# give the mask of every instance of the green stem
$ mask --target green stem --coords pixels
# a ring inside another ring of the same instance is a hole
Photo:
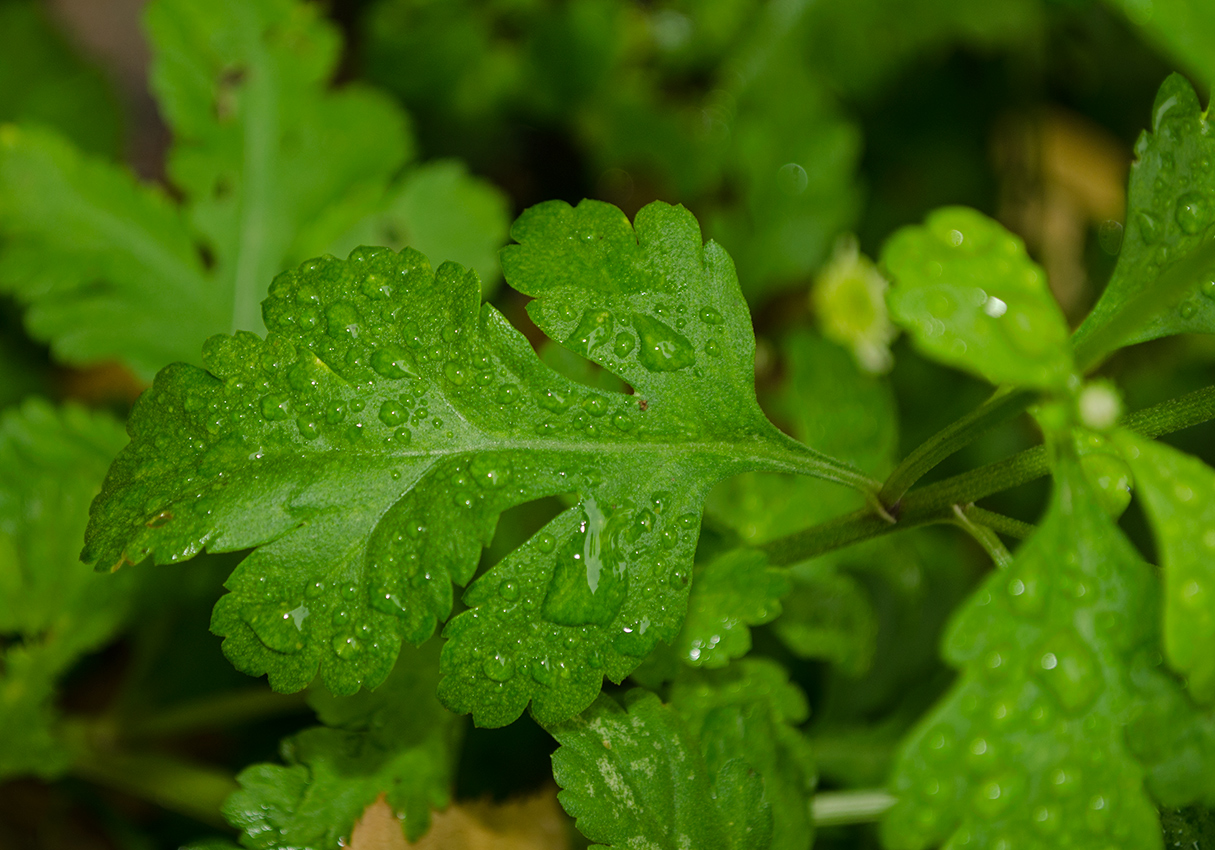
[[[888,509],[898,504],[909,488],[925,474],[942,461],[966,446],[987,431],[1024,411],[1034,399],[1034,394],[1027,390],[999,391],[981,406],[938,432],[911,452],[888,477],[879,494],[880,501]]]
[[[876,821],[897,802],[896,798],[884,790],[872,789],[852,791],[824,792],[815,795],[810,803],[812,819],[816,827],[845,825],[865,823]]]
[[[186,702],[149,717],[122,722],[122,737],[131,739],[175,736],[200,730],[235,726],[264,719],[308,710],[305,692],[289,695],[279,694],[262,687],[252,687],[218,694],[209,694],[199,699]]]
[[[194,763],[157,753],[131,753],[113,749],[108,735],[102,734],[95,724],[69,723],[64,726],[64,737],[75,750],[70,773],[86,780],[133,795],[211,825],[227,827],[220,809],[228,796],[239,787],[231,775],[213,767]]]
[[[1007,516],[984,509],[973,504],[964,507],[955,505],[953,510],[962,512],[967,520],[977,525],[986,527],[992,531],[1021,540],[1026,539],[1035,530],[1035,526]]]
[[[866,508],[771,541],[761,547],[776,565],[792,564],[854,543],[902,529],[933,523],[956,521],[952,505],[968,505],[984,497],[1029,482],[1049,473],[1049,464],[1044,447],[1037,446],[1006,459],[911,491],[901,500],[895,525]],[[1178,398],[1127,415],[1121,425],[1151,439],[1215,419],[1215,387],[1207,387]],[[1019,524],[996,530],[1014,537],[1029,531]]]
[[[957,519],[955,524],[964,530],[977,542],[983,547],[997,567],[1004,568],[1012,564],[1012,556],[999,538],[996,532],[988,525],[979,523],[973,518],[961,506],[953,505],[953,511]]]

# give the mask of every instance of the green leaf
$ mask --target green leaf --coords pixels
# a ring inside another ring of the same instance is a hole
[[[123,441],[122,429],[110,418],[70,406],[58,411],[42,400],[32,399],[0,416],[0,647],[0,776],[29,773],[52,777],[68,767],[69,754],[54,730],[59,715],[53,703],[58,678],[82,655],[105,643],[121,624],[127,612],[134,575],[99,576],[78,563],[77,551],[88,516],[88,504],[95,495],[107,464]]]
[[[1215,655],[1208,650],[1215,641],[1215,471],[1201,461],[1167,446],[1124,432],[1117,435],[1117,443],[1134,476],[1136,492],[1141,499],[1155,535],[1164,577],[1164,601],[1163,644],[1171,667],[1187,677],[1189,690],[1197,700],[1207,703],[1215,701]]]
[[[791,589],[787,571],[769,566],[766,555],[755,550],[739,549],[721,556],[696,569],[683,628],[673,645],[681,660],[695,667],[719,668],[749,652],[751,647],[750,627],[770,622],[781,613],[780,599]]]
[[[799,657],[825,659],[839,666],[845,674],[855,676],[862,674],[869,668],[875,651],[877,634],[877,618],[867,592],[856,578],[837,568],[834,558],[820,558],[803,565],[794,572],[791,592],[784,598],[782,615],[774,622],[773,628],[778,637]],[[886,553],[879,551],[873,556],[881,560]]]
[[[412,842],[429,829],[431,809],[445,809],[450,802],[460,724],[436,699],[438,644],[434,642],[419,649],[404,651],[389,678],[375,690],[348,697],[334,697],[320,691],[309,699],[323,725],[309,728],[284,741],[282,750],[286,765],[258,764],[247,768],[237,777],[242,787],[224,805],[224,816],[244,833],[241,841],[246,847],[267,850],[286,847],[322,850],[348,843],[353,825],[381,794],[402,820],[402,829]]]
[[[817,780],[814,761],[805,737],[795,728],[807,719],[809,712],[804,696],[780,665],[767,659],[746,659],[720,671],[684,671],[672,687],[670,701],[701,745],[709,771],[713,773],[732,760],[744,762],[755,770],[763,780],[763,800],[771,806],[773,826],[771,849],[776,850],[808,850],[815,834],[808,804]]]
[[[1206,112],[1202,110],[1194,90],[1185,78],[1175,73],[1163,82],[1153,106],[1151,131],[1140,134],[1129,176],[1127,222],[1116,267],[1099,301],[1076,332],[1074,342],[1079,345],[1116,320],[1125,324],[1125,331],[1110,343],[1125,345],[1180,333],[1215,333],[1215,285],[1209,275],[1197,280],[1185,276],[1174,284],[1185,288],[1159,293],[1162,300],[1145,310],[1144,299],[1162,286],[1161,275],[1203,244],[1215,218],[1215,182],[1209,165],[1215,149]]]
[[[553,756],[554,777],[562,790],[558,798],[567,812],[577,819],[578,829],[598,846],[625,848],[642,847],[696,848],[700,850],[762,850],[771,846],[772,821],[761,778],[736,758],[710,770],[699,744],[674,708],[662,704],[654,694],[638,689],[627,693],[624,707],[605,694],[581,715],[548,729],[561,745]]]
[[[1029,259],[1021,240],[978,212],[962,207],[945,207],[930,214],[922,226],[908,226],[895,233],[883,247],[882,262],[895,282],[887,297],[893,320],[910,333],[917,348],[930,358],[969,371],[993,383],[1058,389],[1066,384],[1073,371],[1068,342],[1068,328],[1061,311],[1048,288],[1043,270]]]
[[[470,175],[463,164],[455,160],[442,160],[428,163],[409,172],[387,193],[381,208],[368,216],[328,248],[330,253],[342,257],[360,245],[383,245],[398,250],[408,245],[417,249],[437,264],[451,259],[473,269],[481,280],[483,297],[488,296],[501,277],[498,258],[499,249],[506,243],[509,218],[507,198],[500,190]]]
[[[0,228],[7,242],[0,256],[0,285],[29,305],[28,327],[64,360],[79,363],[118,357],[145,377],[172,360],[196,362],[203,340],[216,333],[263,328],[258,306],[273,275],[361,230],[376,233],[391,225],[396,236],[494,273],[490,252],[502,241],[506,213],[496,192],[447,163],[409,174],[394,183],[411,150],[404,114],[384,96],[355,84],[333,89],[330,84],[341,46],[336,28],[321,17],[320,7],[291,0],[158,0],[148,6],[147,23],[153,50],[152,84],[175,140],[168,156],[168,178],[181,202],[140,183],[119,166],[81,154],[49,130],[6,128],[0,136]]]
[[[420,644],[452,610],[452,583],[467,584],[501,510],[546,496],[576,492],[578,501],[470,587],[463,600],[471,608],[447,625],[440,695],[446,704],[488,726],[509,724],[532,701],[536,718],[548,723],[574,715],[592,702],[605,676],[620,682],[660,640],[671,641],[682,624],[703,496],[723,476],[750,469],[782,469],[864,484],[857,472],[792,441],[766,422],[753,397],[751,328],[729,259],[716,244],[703,245],[695,220],[683,209],[655,203],[639,212],[635,232],[623,214],[606,204],[585,201],[576,210],[558,202],[531,209],[513,231],[522,244],[503,254],[509,283],[536,298],[528,309],[546,332],[629,381],[635,396],[576,385],[546,368],[518,332],[480,298],[475,276],[447,263],[435,274],[417,251],[357,250],[347,262],[325,257],[277,277],[265,306],[268,339],[248,334],[210,339],[203,356],[209,372],[181,364],[165,369],[132,411],[131,444],[118,458],[95,509],[85,558],[101,565],[182,560],[200,552],[256,548],[235,570],[212,618],[229,659],[250,675],[268,674],[276,690],[299,690],[320,670],[329,689],[344,695],[384,680],[402,638]]]
[[[885,843],[893,850],[970,842],[979,847],[1058,848],[1161,847],[1160,829],[1154,806],[1143,789],[1144,771],[1128,751],[1123,728],[1137,708],[1138,695],[1131,673],[1133,658],[1150,652],[1154,643],[1156,593],[1153,576],[1088,489],[1074,459],[1061,462],[1052,505],[1038,530],[1019,550],[1011,567],[992,574],[952,622],[943,650],[947,660],[964,670],[955,687],[906,740],[892,779],[892,790],[900,799],[883,824]]]
[[[1149,5],[1135,0],[1107,0],[1108,4],[1121,10],[1155,44],[1196,75],[1199,81],[1209,85],[1215,82],[1215,61],[1208,46],[1215,35],[1215,10],[1202,0],[1154,0]]]

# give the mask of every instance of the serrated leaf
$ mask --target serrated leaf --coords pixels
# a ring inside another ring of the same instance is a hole
[[[774,661],[750,658],[716,671],[683,670],[671,689],[670,700],[702,747],[710,773],[734,759],[746,763],[763,778],[763,799],[772,808],[773,832],[770,847],[774,850],[808,850],[815,834],[808,804],[817,780],[813,757],[805,738],[796,727],[807,719],[809,712],[803,692],[788,680],[788,674]]]
[[[389,678],[375,690],[344,698],[316,692],[310,700],[324,726],[308,728],[283,742],[285,765],[259,764],[247,768],[237,777],[242,787],[224,805],[224,817],[243,831],[242,844],[257,850],[327,850],[349,841],[352,829],[366,808],[382,796],[400,819],[400,829],[413,841],[429,829],[430,811],[448,806],[453,783],[459,723],[436,699],[438,645],[432,644],[417,650],[405,650]]]
[[[1156,539],[1164,577],[1163,645],[1171,667],[1187,677],[1189,690],[1201,703],[1215,701],[1215,654],[1209,650],[1215,643],[1215,471],[1196,458],[1168,446],[1121,432],[1115,440],[1134,475],[1136,493],[1141,498]]]
[[[704,247],[695,220],[683,209],[656,203],[639,212],[635,231],[615,207],[586,201],[575,210],[559,202],[532,209],[513,231],[522,244],[503,254],[509,283],[536,298],[528,308],[546,332],[630,381],[635,396],[578,386],[545,368],[525,341],[491,306],[480,307],[476,277],[448,263],[435,274],[417,251],[360,250],[347,262],[324,258],[277,277],[265,306],[268,339],[246,334],[211,339],[203,356],[209,372],[181,364],[164,370],[131,414],[132,443],[117,460],[94,512],[85,557],[101,565],[186,559],[199,552],[257,548],[230,577],[211,623],[235,665],[283,690],[299,690],[320,672],[335,694],[382,682],[403,639],[421,643],[452,610],[452,584],[468,583],[501,510],[545,496],[574,492],[580,500],[469,588],[464,601],[472,608],[447,625],[440,694],[446,704],[488,726],[511,722],[531,700],[536,717],[547,723],[574,715],[593,700],[605,676],[620,682],[660,640],[671,641],[682,623],[703,495],[719,478],[748,468],[789,469],[862,483],[858,473],[784,437],[762,417],[751,387],[752,330],[727,255],[714,243]]]
[[[111,418],[71,406],[58,411],[42,400],[32,399],[0,416],[0,642],[0,776],[29,773],[52,777],[67,768],[70,754],[55,732],[58,715],[53,703],[58,679],[80,656],[109,640],[127,612],[134,576],[99,576],[80,565],[75,552],[87,519],[87,507],[97,490],[105,468],[122,441],[121,429]]]
[[[951,692],[906,740],[891,782],[899,801],[882,825],[886,845],[894,850],[971,842],[980,847],[1057,848],[1160,847],[1160,829],[1154,806],[1143,788],[1144,772],[1124,742],[1124,725],[1137,709],[1138,694],[1130,673],[1134,656],[1151,650],[1156,596],[1153,576],[1088,489],[1073,459],[1060,463],[1054,498],[1042,525],[1019,550],[1011,566],[992,575],[954,619],[944,645],[945,658],[964,671]]]
[[[763,799],[763,781],[738,759],[728,760],[714,771],[709,768],[698,742],[672,707],[663,705],[654,694],[638,689],[627,693],[624,707],[605,694],[581,715],[548,729],[561,745],[553,756],[554,777],[562,790],[558,798],[567,812],[577,819],[578,829],[598,846],[625,848],[644,847],[694,848],[701,850],[761,850],[771,846],[771,808]]]
[[[908,332],[917,348],[930,358],[972,372],[995,384],[1011,384],[1044,388],[1062,388],[1073,373],[1066,320],[1048,288],[1043,270],[1029,258],[1021,240],[987,217],[969,208],[945,207],[930,214],[923,225],[904,227],[885,242],[881,261],[895,283],[886,295],[893,320]]]
[[[1201,109],[1196,93],[1185,78],[1175,73],[1164,81],[1153,105],[1151,133],[1144,131],[1137,141],[1129,178],[1127,221],[1116,266],[1100,300],[1076,332],[1074,341],[1079,344],[1116,319],[1133,319],[1120,343],[1125,345],[1179,333],[1215,333],[1215,287],[1207,276],[1197,281],[1183,281],[1187,290],[1170,293],[1158,311],[1144,313],[1136,303],[1141,294],[1157,285],[1161,274],[1203,244],[1215,218],[1215,175],[1211,171],[1211,159],[1215,154],[1215,141],[1209,135],[1207,112]],[[1122,316],[1129,309],[1141,313],[1132,317]]]
[[[341,45],[336,29],[322,18],[318,7],[293,0],[158,0],[148,6],[147,23],[153,50],[152,84],[174,137],[167,171],[180,205],[110,162],[82,155],[50,131],[8,127],[0,137],[0,228],[7,242],[0,257],[0,285],[29,305],[28,327],[64,360],[79,363],[118,357],[146,378],[174,359],[195,362],[203,340],[215,333],[263,328],[258,306],[274,274],[325,249],[363,222],[396,221],[408,210],[412,232],[397,235],[464,261],[485,264],[488,242],[498,242],[506,221],[491,189],[448,169],[405,176],[398,188],[390,186],[411,152],[405,117],[386,97],[360,86],[329,87]],[[475,204],[461,212],[434,212],[436,180]]]
[[[754,550],[740,549],[725,554],[696,569],[684,625],[674,643],[674,649],[682,661],[695,667],[719,668],[749,652],[751,647],[750,627],[770,622],[781,613],[781,598],[791,589],[787,570],[772,567],[763,553]]]

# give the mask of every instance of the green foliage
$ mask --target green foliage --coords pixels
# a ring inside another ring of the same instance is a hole
[[[1163,82],[1153,107],[1151,133],[1145,131],[1137,141],[1128,187],[1128,219],[1116,267],[1097,305],[1076,332],[1077,345],[1118,318],[1128,323],[1116,342],[1128,344],[1180,333],[1208,333],[1215,329],[1215,286],[1206,278],[1196,282],[1188,277],[1179,281],[1180,287],[1165,287],[1161,274],[1202,244],[1215,215],[1215,190],[1212,186],[1211,158],[1215,153],[1215,142],[1208,137],[1209,124],[1191,85],[1177,73]]]
[[[121,429],[111,418],[73,407],[57,410],[41,400],[32,399],[0,416],[0,640],[0,777],[32,773],[50,777],[64,772],[72,755],[57,728],[59,717],[54,705],[57,680],[83,655],[109,642],[126,615],[134,575],[104,577],[91,573],[77,561],[76,543],[84,530],[89,502],[95,495],[107,464],[122,441]]]
[[[490,726],[509,724],[528,705],[546,723],[570,717],[592,702],[605,676],[617,682],[681,625],[704,493],[723,476],[749,469],[799,469],[842,480],[861,480],[854,472],[782,436],[761,414],[751,387],[751,331],[728,257],[713,242],[704,247],[694,218],[680,209],[655,203],[638,214],[636,229],[609,205],[586,202],[575,209],[559,203],[533,208],[511,231],[520,244],[503,255],[509,282],[534,299],[529,314],[550,336],[630,382],[635,395],[590,390],[549,371],[495,309],[479,303],[475,276],[449,263],[435,273],[417,251],[358,250],[348,262],[320,259],[277,277],[265,307],[268,338],[246,334],[209,340],[202,369],[180,365],[165,370],[132,412],[133,444],[118,458],[96,507],[84,557],[100,565],[175,561],[198,553],[259,547],[234,573],[211,621],[235,665],[283,690],[299,690],[320,670],[329,689],[346,694],[384,681],[402,639],[422,643],[452,611],[452,583],[467,584],[501,510],[544,496],[576,491],[580,500],[470,587],[463,601],[472,609],[446,627],[441,697],[448,706]]]
[[[1018,553],[1011,567],[993,574],[952,621],[943,649],[948,661],[963,668],[962,677],[942,703],[921,722],[905,743],[891,783],[900,800],[882,827],[889,848],[924,848],[943,841],[981,846],[1056,847],[1161,846],[1158,817],[1143,787],[1143,769],[1131,755],[1123,738],[1123,722],[1134,713],[1139,696],[1132,672],[1136,656],[1153,651],[1156,592],[1151,573],[1096,501],[1072,458],[1061,460],[1053,503],[1039,529]]]
[[[1066,321],[1049,291],[1043,270],[1029,259],[1020,240],[986,217],[965,208],[945,208],[931,214],[923,226],[904,228],[889,239],[881,259],[896,283],[887,296],[893,320],[910,332],[918,348],[931,358],[971,371],[993,383],[1062,388],[1072,374]]]
[[[5,128],[0,139],[0,229],[9,241],[0,257],[0,285],[30,305],[29,329],[70,363],[117,357],[146,377],[173,360],[196,362],[202,341],[216,332],[261,329],[258,307],[268,281],[285,268],[351,237],[392,227],[397,242],[406,240],[445,259],[450,255],[492,273],[487,254],[504,236],[503,205],[494,192],[451,167],[396,177],[412,152],[405,115],[383,96],[357,84],[329,90],[340,44],[335,28],[318,18],[317,8],[290,0],[206,4],[193,0],[160,0],[149,7],[146,21],[155,52],[151,81],[174,138],[167,173],[180,204],[111,163],[79,152],[51,130]],[[433,216],[436,193],[463,192],[469,203]]]
[[[627,693],[624,708],[605,693],[582,715],[549,729],[561,746],[553,756],[554,777],[562,789],[559,797],[565,810],[578,820],[578,829],[599,846],[624,848],[648,846],[708,848],[712,850],[759,850],[772,846],[773,816],[763,780],[737,753],[742,741],[726,739],[717,741],[711,730],[706,740],[698,741],[675,708],[663,705],[656,695],[639,689]]]
[[[427,831],[431,812],[448,806],[459,729],[455,716],[446,711],[436,700],[438,645],[431,643],[419,650],[405,650],[389,678],[377,690],[342,699],[317,691],[309,700],[324,725],[308,728],[283,742],[283,755],[288,765],[257,764],[245,769],[238,778],[243,788],[231,796],[223,809],[227,819],[245,832],[241,839],[246,847],[270,850],[281,847],[330,848],[349,840],[351,829],[366,808],[384,792],[387,803],[400,813],[405,834],[413,841]]]

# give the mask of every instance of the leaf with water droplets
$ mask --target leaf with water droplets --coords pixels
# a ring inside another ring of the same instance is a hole
[[[32,399],[0,416],[0,778],[24,773],[52,777],[67,769],[72,759],[70,748],[58,738],[55,696],[58,680],[86,653],[107,642],[122,623],[130,606],[136,576],[100,576],[81,566],[75,553],[87,522],[88,506],[102,479],[107,464],[122,444],[122,428],[108,416],[90,413],[72,405],[57,410],[41,400]]]
[[[1164,576],[1164,608],[1163,645],[1171,666],[1187,678],[1189,690],[1201,703],[1215,701],[1215,654],[1210,650],[1215,643],[1215,471],[1201,461],[1168,446],[1121,432],[1116,440],[1134,475],[1136,494],[1141,498],[1155,536]]]
[[[706,850],[765,850],[772,846],[772,814],[762,779],[742,759],[729,757],[739,742],[709,734],[699,740],[673,706],[664,706],[654,694],[638,689],[626,694],[624,707],[605,694],[579,716],[548,728],[560,745],[553,757],[554,777],[561,788],[559,802],[577,821],[578,830],[599,846],[619,848],[652,847]],[[725,746],[715,752],[718,741]]]
[[[287,764],[254,764],[237,777],[242,788],[231,795],[222,809],[228,821],[244,832],[243,843],[254,850],[277,850],[282,847],[331,849],[350,839],[352,829],[367,807],[382,796],[400,820],[400,829],[413,841],[428,830],[431,811],[450,805],[460,724],[436,699],[438,641],[417,650],[405,650],[389,678],[374,691],[339,698],[318,691],[309,700],[324,725],[306,729],[285,740],[281,749]]]
[[[917,348],[933,359],[972,372],[994,383],[1049,388],[1063,387],[1073,372],[1066,321],[1047,285],[1045,272],[1029,258],[1021,240],[987,217],[969,208],[947,207],[932,212],[922,225],[905,227],[893,235],[883,247],[882,263],[895,282],[887,296],[893,320],[910,333]]]
[[[780,665],[768,659],[745,659],[719,671],[683,670],[671,688],[670,700],[702,747],[710,773],[736,758],[755,770],[764,782],[764,801],[771,806],[773,823],[771,850],[809,850],[815,834],[807,803],[816,786],[816,770],[807,740],[796,727],[806,721],[809,712],[805,697]]]
[[[159,188],[146,187],[119,165],[80,153],[51,130],[7,127],[0,141],[0,229],[6,240],[0,256],[0,282],[30,307],[26,322],[37,338],[50,341],[59,357],[75,364],[117,357],[145,378],[174,359],[197,363],[201,343],[214,333],[263,328],[258,306],[273,275],[307,257],[393,224],[396,240],[496,272],[492,253],[505,235],[506,211],[496,191],[448,163],[407,173],[393,183],[412,152],[404,114],[387,97],[357,85],[330,87],[341,49],[337,30],[314,6],[293,0],[159,0],[148,5],[147,27],[153,53],[151,78],[161,111],[174,137],[167,168],[178,204]]]
[[[791,589],[787,571],[771,567],[761,551],[739,549],[721,556],[695,570],[687,617],[674,647],[682,661],[696,667],[718,668],[748,653],[751,647],[750,627],[770,622],[781,613],[780,599]]]
[[[95,510],[86,557],[102,565],[187,559],[200,551],[254,550],[232,574],[211,622],[232,662],[280,690],[299,690],[317,675],[337,694],[374,686],[387,675],[402,640],[424,642],[453,611],[453,585],[467,585],[502,510],[543,497],[575,493],[577,502],[475,582],[463,598],[470,608],[447,624],[440,693],[446,704],[488,726],[510,723],[529,705],[544,722],[570,717],[591,703],[606,677],[620,682],[661,640],[672,641],[682,622],[705,492],[720,478],[749,469],[797,470],[857,480],[859,474],[784,437],[761,415],[751,384],[752,333],[729,259],[715,245],[703,246],[695,220],[685,211],[659,203],[638,214],[638,238],[577,243],[597,255],[602,272],[569,289],[581,302],[567,325],[546,325],[557,340],[569,341],[583,312],[607,310],[620,299],[622,266],[632,287],[664,295],[676,328],[681,306],[713,309],[723,318],[679,331],[699,345],[713,332],[746,355],[703,360],[703,367],[652,372],[637,362],[604,364],[631,382],[635,395],[579,385],[551,371],[494,308],[480,305],[476,276],[448,263],[435,272],[416,250],[359,249],[346,261],[319,258],[277,278],[264,305],[267,339],[246,333],[211,338],[203,353],[208,371],[178,364],[163,371],[132,412],[132,443],[116,462]],[[590,202],[577,210],[551,204],[524,218],[517,253],[569,253],[567,233],[536,230],[548,217],[605,222],[634,233],[620,211]],[[530,271],[506,254],[509,283],[533,292]],[[552,258],[560,268],[595,265],[576,251]],[[546,292],[532,305],[541,314],[566,295]]]
[[[985,847],[1052,848],[1160,847],[1160,829],[1154,805],[1144,789],[1144,770],[1128,750],[1123,725],[1140,707],[1141,694],[1131,671],[1154,648],[1156,589],[1152,574],[1091,493],[1074,458],[1059,463],[1054,498],[1042,525],[1017,553],[1012,565],[991,575],[955,617],[944,641],[945,658],[963,670],[953,689],[906,739],[892,777],[892,790],[900,799],[883,824],[886,847],[909,850],[944,844]]]
[[[1215,271],[1207,267],[1205,275],[1195,278],[1186,275],[1177,279],[1170,291],[1160,291],[1162,301],[1145,310],[1144,299],[1163,283],[1160,276],[1209,241],[1215,219],[1215,141],[1208,118],[1188,80],[1175,73],[1163,82],[1153,106],[1151,130],[1140,134],[1129,176],[1127,218],[1116,267],[1096,306],[1077,330],[1073,340],[1078,346],[1115,320],[1125,326],[1113,344],[1127,345],[1179,333],[1215,333]]]

